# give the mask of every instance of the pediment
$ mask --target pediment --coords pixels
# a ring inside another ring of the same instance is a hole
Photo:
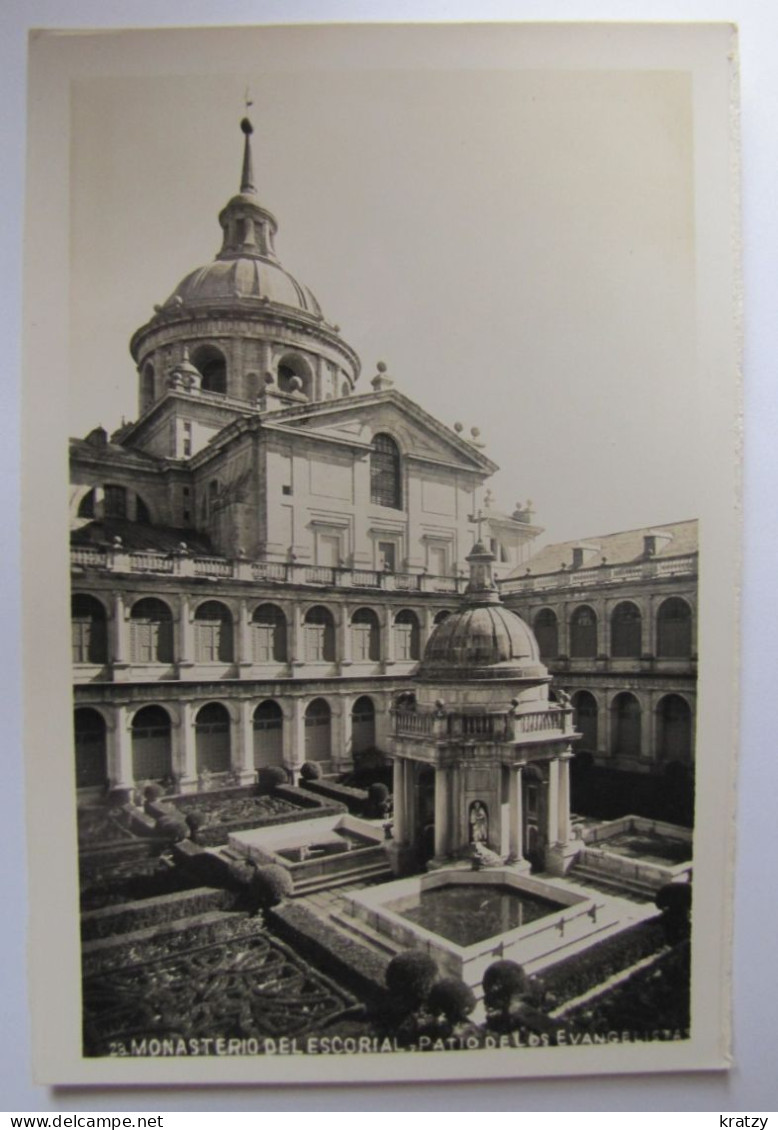
[[[347,398],[334,404],[315,405],[308,409],[285,413],[276,418],[285,431],[298,430],[324,438],[369,445],[376,433],[385,432],[394,438],[404,456],[481,472],[493,472],[495,466],[480,450],[398,393]],[[275,419],[267,422],[273,427]]]

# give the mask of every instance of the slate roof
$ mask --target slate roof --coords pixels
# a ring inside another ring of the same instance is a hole
[[[698,552],[698,520],[689,520],[681,522],[666,524],[551,544],[541,549],[525,563],[511,573],[510,578],[548,574],[562,571],[562,566],[569,570],[573,563],[573,548],[580,547],[596,551],[582,567],[600,565],[604,557],[608,565],[627,564],[645,560],[645,537],[652,534],[671,535],[669,541],[658,540],[656,559],[688,555]]]
[[[191,530],[164,526],[154,526],[121,519],[92,520],[71,532],[71,544],[79,546],[112,547],[117,536],[121,538],[123,548],[129,551],[149,550],[162,553],[179,552],[181,542],[185,542],[190,554],[200,556],[216,556],[207,535]]]

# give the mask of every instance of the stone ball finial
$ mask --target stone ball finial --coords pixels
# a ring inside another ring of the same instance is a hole
[[[241,121],[240,126],[241,130],[246,136],[250,136],[253,132],[253,125],[247,117],[244,117]]]
[[[339,333],[341,329],[340,325],[338,324],[334,324],[332,328],[333,328],[334,332]]]
[[[296,392],[300,392],[303,387],[303,382],[299,376],[295,375],[289,381],[289,387],[291,391]]]
[[[274,384],[274,377],[273,373],[269,371],[265,373],[264,379],[264,383],[268,386]]]
[[[455,433],[460,434],[463,430],[463,426],[462,422],[456,421],[453,426]]]
[[[477,427],[472,427],[471,430],[471,434],[474,438],[478,438],[480,435],[480,429]]]
[[[387,371],[387,367],[386,363],[382,361],[378,361],[376,368],[379,373],[384,373]]]

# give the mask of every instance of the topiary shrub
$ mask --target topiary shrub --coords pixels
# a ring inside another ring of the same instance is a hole
[[[154,835],[168,843],[176,843],[188,838],[190,830],[186,821],[180,813],[171,812],[157,819],[154,828]]]
[[[517,1003],[528,992],[529,982],[522,966],[512,960],[501,960],[491,964],[485,971],[482,982],[484,1001],[487,1017],[497,1022],[500,1027],[509,1027],[512,1014]]]
[[[321,777],[321,768],[317,762],[306,761],[301,768],[300,775],[301,781],[308,781],[319,780]]]
[[[408,950],[396,955],[390,962],[386,971],[386,985],[399,1011],[409,1013],[421,1008],[426,1002],[430,992],[438,976],[438,968],[433,958],[425,952],[416,950]]]
[[[462,981],[452,976],[438,981],[431,988],[427,1002],[427,1006],[431,1014],[436,1017],[443,1016],[451,1028],[466,1021],[476,1004],[476,998],[471,988]]]
[[[660,888],[655,897],[655,904],[662,914],[662,923],[668,943],[675,944],[689,936],[691,921],[692,895],[692,887],[690,883],[671,882]]]
[[[368,807],[370,814],[376,818],[384,818],[391,813],[391,800],[389,791],[386,785],[380,782],[375,782],[369,786],[368,793]]]
[[[184,817],[185,823],[189,829],[190,837],[193,842],[197,843],[200,830],[206,824],[207,820],[206,814],[196,808],[187,812]]]
[[[287,775],[285,770],[279,766],[271,766],[261,770],[260,775],[261,784],[268,792],[272,792],[279,787],[287,784]]]
[[[283,868],[274,864],[256,867],[248,883],[247,896],[250,912],[256,914],[259,910],[263,910],[277,905],[293,893],[293,884],[290,874]]]

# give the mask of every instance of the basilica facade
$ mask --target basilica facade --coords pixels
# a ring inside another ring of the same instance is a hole
[[[138,377],[138,418],[110,434],[100,426],[71,443],[72,606],[76,771],[79,789],[125,793],[140,782],[162,779],[184,793],[210,786],[214,778],[248,784],[268,766],[283,766],[292,776],[306,760],[319,762],[324,771],[345,772],[361,754],[390,750],[390,707],[413,686],[413,676],[435,626],[455,609],[466,586],[466,557],[476,539],[483,485],[495,470],[476,433],[442,425],[396,388],[383,364],[361,392],[359,359],[308,289],[283,268],[275,250],[277,220],[259,201],[253,175],[251,125],[245,119],[240,191],[221,210],[222,248],[214,261],[188,274],[130,340]],[[518,506],[513,513],[494,513],[485,526],[503,573],[522,568],[539,533],[530,508]]]

